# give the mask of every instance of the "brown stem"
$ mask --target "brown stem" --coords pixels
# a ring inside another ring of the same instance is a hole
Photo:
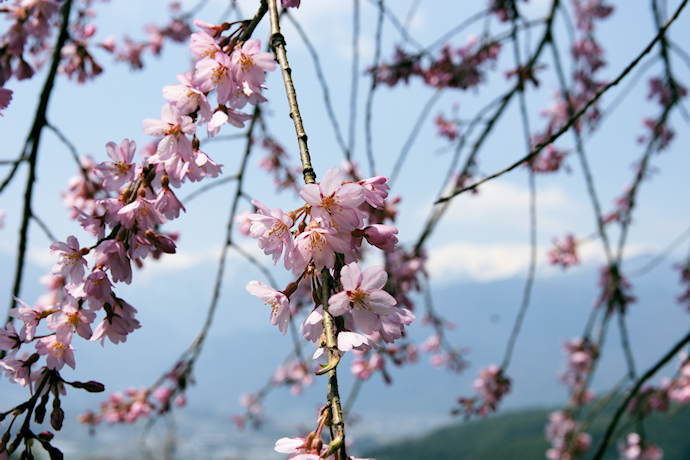
[[[290,110],[290,116],[293,120],[295,127],[300,153],[300,158],[302,163],[304,180],[308,185],[316,182],[316,175],[313,170],[307,144],[307,136],[304,129],[297,101],[295,89],[291,77],[291,69],[288,62],[285,47],[285,40],[280,31],[276,0],[268,0],[271,26],[271,32],[270,45],[274,52],[275,57],[280,66],[288,99]]]
[[[340,357],[337,347],[334,320],[328,311],[328,301],[330,294],[332,279],[328,269],[325,267],[321,273],[322,291],[323,321],[324,332],[326,339],[327,356],[329,365],[336,362]],[[339,450],[341,459],[346,459],[345,446],[345,434],[344,423],[338,388],[337,373],[337,369],[335,365],[328,371],[328,397],[331,405],[332,423],[335,433],[334,439],[341,438],[342,446]]]
[[[321,273],[322,287],[321,297],[323,308],[323,325],[326,343],[328,362],[328,399],[331,406],[332,428],[332,442],[330,447],[337,444],[338,459],[347,460],[345,445],[345,431],[338,389],[337,372],[337,362],[340,357],[337,348],[334,320],[328,311],[328,300],[330,295],[332,280],[329,270],[325,268]],[[271,29],[271,36],[270,43],[277,61],[280,65],[290,109],[290,116],[293,120],[295,127],[303,170],[305,184],[312,184],[316,182],[316,176],[313,170],[307,144],[307,136],[304,130],[289,66],[285,48],[285,39],[280,32],[278,11],[276,0],[268,0]]]

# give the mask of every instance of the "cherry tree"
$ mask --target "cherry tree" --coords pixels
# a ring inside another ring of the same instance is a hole
[[[599,284],[593,287],[589,321],[572,325],[572,335],[562,343],[566,357],[561,379],[569,397],[545,426],[549,459],[601,458],[608,447],[618,443],[621,459],[661,458],[662,450],[643,432],[646,417],[690,402],[689,328],[646,369],[639,369],[627,326],[637,301],[626,263],[647,184],[668,182],[674,201],[683,202],[683,185],[662,179],[659,162],[680,152],[673,148],[688,120],[685,85],[690,59],[681,39],[687,1],[647,1],[650,34],[627,30],[632,51],[610,65],[608,24],[616,14],[643,6],[603,0],[448,2],[361,0],[331,4],[323,0],[256,0],[170,4],[168,22],[146,26],[144,40],[101,34],[99,18],[116,5],[90,0],[14,0],[0,3],[6,26],[0,46],[0,124],[12,121],[21,85],[34,84],[39,98],[18,155],[5,149],[0,192],[12,206],[5,219],[18,229],[7,320],[0,332],[1,365],[6,381],[25,388],[24,401],[2,401],[0,458],[32,458],[41,448],[56,459],[64,456],[52,443],[67,416],[60,403],[83,392],[109,392],[99,407],[78,416],[87,426],[153,420],[194,401],[187,394],[220,302],[230,255],[239,255],[254,272],[233,279],[254,298],[234,308],[264,309],[273,334],[284,335],[288,357],[274,373],[257,365],[270,383],[243,396],[244,413],[231,415],[238,428],[261,423],[266,395],[287,386],[296,394],[306,385],[320,386],[324,397],[309,429],[275,440],[275,450],[295,459],[349,459],[347,428],[353,402],[375,373],[391,384],[391,368],[411,365],[426,355],[433,366],[466,373],[468,354],[449,332],[464,319],[461,310],[437,308],[433,300],[432,243],[447,221],[464,226],[452,205],[463,197],[481,204],[485,189],[509,177],[525,177],[529,192],[525,287],[502,355],[482,366],[473,385],[448,396],[448,411],[468,419],[497,411],[515,383],[511,366],[541,260],[568,271],[586,259],[601,261]],[[209,238],[215,219],[196,223],[192,234],[172,231],[170,221],[183,221],[194,206],[231,210],[220,230],[222,245],[213,286],[203,326],[190,345],[179,344],[179,359],[157,364],[160,378],[140,388],[106,389],[96,374],[86,383],[72,378],[82,348],[117,345],[156,326],[139,321],[138,312],[167,306],[140,304],[126,295],[150,267],[176,260],[186,241]],[[60,85],[76,86],[85,93],[119,66],[153,72],[154,56],[174,55],[177,67],[154,92],[166,102],[147,108],[133,94],[151,89],[133,79],[108,90],[129,107],[123,124],[134,131],[114,139],[113,123],[79,122],[83,132],[64,132],[74,109],[107,113],[108,105],[91,99],[60,101]],[[590,214],[583,225],[549,237],[551,247],[538,244],[538,197],[547,196],[538,182],[551,184],[577,177]],[[592,385],[611,329],[617,329],[627,370],[607,394],[596,394]],[[648,268],[669,262],[679,269],[679,309],[688,309],[690,260],[671,256],[689,237],[687,230],[675,240],[659,229],[653,236],[663,248]],[[350,41],[311,40],[310,13],[351,29]],[[69,225],[54,222],[59,214],[42,206],[39,174],[60,187]],[[42,296],[31,300],[39,281],[28,276],[30,251],[40,251],[52,260]],[[590,403],[599,400],[618,404],[603,436],[594,444],[587,428],[600,411]],[[48,137],[72,156],[60,159],[78,173],[70,179],[41,167],[53,148]],[[648,110],[643,119],[621,128],[617,116],[630,100]],[[405,217],[405,199],[424,206],[428,216]],[[598,139],[614,136],[627,153],[604,151]],[[84,155],[81,138],[96,137],[102,150]],[[613,203],[604,202],[600,189],[622,188]],[[348,371],[356,378],[346,398],[341,377]],[[199,203],[222,186],[224,202]],[[52,243],[40,249],[29,240],[36,232]],[[423,327],[428,338],[417,342],[408,331]],[[299,44],[302,59],[289,61],[293,44]],[[47,416],[52,430],[37,433]],[[13,130],[5,135],[17,140],[26,133]],[[410,230],[397,222],[415,220]],[[452,266],[470,263],[459,257]]]

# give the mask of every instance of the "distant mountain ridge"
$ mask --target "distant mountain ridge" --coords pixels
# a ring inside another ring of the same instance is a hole
[[[381,460],[497,460],[545,459],[545,452],[550,446],[543,434],[551,410],[528,410],[501,414],[488,418],[460,424],[440,429],[420,438],[399,442],[367,451],[364,455]],[[654,414],[645,421],[644,427],[648,442],[656,444],[664,450],[664,460],[690,460],[690,437],[688,431],[690,427],[690,411],[686,410],[678,413]],[[592,425],[592,451],[597,446],[614,406],[611,407]],[[612,460],[619,458],[616,445],[609,448],[603,459]],[[622,435],[635,430],[628,422]]]

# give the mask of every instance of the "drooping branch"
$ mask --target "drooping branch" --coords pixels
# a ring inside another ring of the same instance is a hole
[[[618,423],[623,414],[629,406],[629,404],[638,393],[642,386],[651,378],[668,362],[681,351],[684,346],[690,342],[690,332],[678,342],[653,366],[649,369],[638,379],[630,390],[628,394],[619,405],[609,425],[596,450],[593,460],[598,460],[602,458],[615,430]]]
[[[14,281],[9,308],[13,307],[15,303],[14,297],[19,297],[24,269],[28,239],[29,225],[32,214],[31,204],[35,186],[38,155],[41,135],[47,124],[46,116],[49,102],[54,86],[62,54],[62,49],[65,45],[69,37],[68,28],[72,4],[72,0],[67,0],[62,6],[61,25],[47,76],[39,100],[33,124],[20,156],[27,158],[29,169],[23,203],[24,207],[23,211]],[[8,316],[6,322],[11,322],[12,318]],[[9,178],[4,182],[9,183]]]
[[[645,48],[616,78],[596,92],[594,96],[563,125],[563,127],[551,136],[544,142],[537,145],[529,154],[507,167],[468,186],[455,191],[449,195],[439,199],[437,203],[444,203],[461,194],[474,189],[483,184],[515,169],[521,165],[528,162],[537,155],[548,145],[552,143],[571,128],[590,107],[600,99],[600,97],[613,87],[619,84],[640,62],[647,54],[649,54],[657,42],[666,34],[666,30],[673,24],[687,4],[688,0],[683,0],[675,12],[673,16],[669,18],[656,35]]]

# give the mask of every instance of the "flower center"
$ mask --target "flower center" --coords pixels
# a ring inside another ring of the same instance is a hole
[[[349,293],[350,299],[354,306],[364,309],[370,310],[370,308],[367,304],[367,300],[368,296],[367,292],[365,292],[359,289],[354,290]]]
[[[241,58],[240,59],[241,65],[244,71],[248,71],[255,66],[252,57],[244,54],[241,54]]]
[[[57,357],[59,357],[63,356],[66,346],[58,342],[56,342],[51,345],[50,346],[51,353]]]

